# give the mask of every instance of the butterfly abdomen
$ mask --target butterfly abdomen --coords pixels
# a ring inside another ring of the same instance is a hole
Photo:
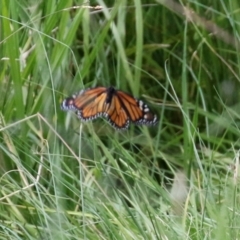
[[[112,102],[112,99],[114,95],[115,93],[116,95],[116,91],[114,87],[111,87],[107,88],[107,96],[105,102],[107,104]]]

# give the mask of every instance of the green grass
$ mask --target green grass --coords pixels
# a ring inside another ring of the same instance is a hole
[[[2,0],[0,4],[0,140],[0,219],[0,239],[197,239],[239,239],[239,154],[240,142],[239,119],[240,115],[239,60],[239,14],[240,6],[238,0],[177,2],[167,1],[91,1],[91,8],[83,1],[12,1]],[[159,123],[153,127],[131,125],[128,131],[115,131],[103,118],[82,124],[74,114],[61,111],[60,104],[64,98],[84,88],[94,86],[114,86],[144,100],[159,117]],[[186,21],[182,5],[191,18]]]

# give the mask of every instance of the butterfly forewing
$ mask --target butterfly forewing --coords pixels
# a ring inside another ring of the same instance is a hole
[[[97,97],[105,90],[103,89],[97,89],[94,91],[93,91],[94,89],[89,89],[79,93],[80,94],[76,96],[75,100],[74,105],[78,110],[82,109],[86,107],[90,104],[94,102]]]
[[[143,101],[139,100],[138,101],[139,107],[143,113],[143,117],[139,120],[138,120],[137,124],[154,125],[157,123],[157,116],[151,112],[147,104],[146,105]]]

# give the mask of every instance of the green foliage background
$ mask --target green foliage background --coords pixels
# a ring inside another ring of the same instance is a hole
[[[238,0],[212,1],[175,1],[171,0],[141,1],[74,1],[70,0],[34,1],[2,0],[0,4],[0,140],[0,187],[1,224],[0,239],[239,239],[239,190],[238,186],[239,148],[239,40],[240,4]],[[159,123],[154,127],[132,126],[126,131],[115,131],[105,120],[101,119],[82,124],[74,114],[61,111],[60,104],[64,98],[81,89],[94,86],[114,86],[144,100],[159,117]]]

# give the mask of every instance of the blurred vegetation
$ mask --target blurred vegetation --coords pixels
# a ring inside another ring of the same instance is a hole
[[[238,186],[240,93],[239,84],[239,42],[240,2],[236,0],[214,1],[205,0],[187,1],[168,0],[144,1],[74,1],[70,0],[34,1],[2,0],[0,4],[0,107],[0,122],[1,230],[0,239],[232,239],[239,239],[239,190]],[[144,100],[159,117],[159,123],[153,127],[131,125],[128,131],[116,131],[102,118],[83,124],[74,114],[61,111],[60,104],[64,98],[82,89],[95,86],[113,86]]]

